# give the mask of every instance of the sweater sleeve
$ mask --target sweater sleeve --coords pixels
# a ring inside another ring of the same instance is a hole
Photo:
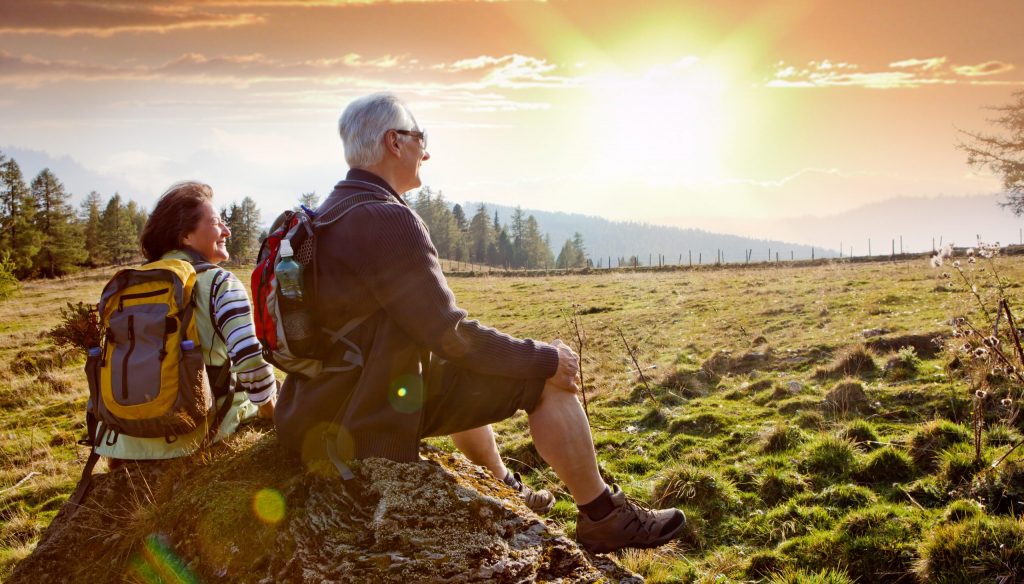
[[[224,339],[231,364],[231,371],[237,375],[238,382],[253,404],[260,405],[268,401],[276,394],[277,386],[272,367],[263,360],[261,345],[256,337],[248,294],[245,288],[235,275],[225,269],[214,277],[211,292],[214,310],[213,323]]]
[[[487,374],[526,378],[548,378],[556,373],[558,362],[557,350],[546,343],[516,338],[466,318],[468,313],[457,306],[454,295],[448,286],[426,228],[412,210],[399,204],[369,205],[359,211],[371,216],[349,222],[362,263],[356,270],[388,315],[418,344],[428,347],[432,352],[467,369]]]

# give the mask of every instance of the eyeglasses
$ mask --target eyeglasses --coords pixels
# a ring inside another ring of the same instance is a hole
[[[398,129],[393,130],[398,134],[410,136],[418,139],[422,141],[424,150],[427,148],[427,135],[426,131],[404,130]]]

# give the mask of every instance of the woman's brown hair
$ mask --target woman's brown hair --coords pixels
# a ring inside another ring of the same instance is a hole
[[[182,248],[182,239],[197,228],[201,215],[201,208],[204,203],[212,200],[213,192],[209,185],[195,181],[185,181],[173,185],[161,196],[143,228],[140,240],[143,253],[148,261],[158,261],[165,253]]]

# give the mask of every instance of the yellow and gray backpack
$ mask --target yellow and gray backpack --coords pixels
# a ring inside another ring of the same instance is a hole
[[[92,470],[98,458],[94,448],[105,440],[112,445],[120,435],[149,438],[164,437],[169,443],[204,426],[209,441],[233,400],[228,397],[208,427],[208,416],[214,406],[214,393],[204,360],[195,318],[196,304],[195,287],[199,273],[214,268],[213,264],[175,259],[162,259],[134,269],[120,270],[105,286],[98,306],[101,345],[89,349],[85,369],[88,380],[87,437],[81,443],[92,448],[78,489],[70,500],[78,504],[87,490]],[[224,385],[224,373],[231,374],[226,363],[220,370],[215,385]]]

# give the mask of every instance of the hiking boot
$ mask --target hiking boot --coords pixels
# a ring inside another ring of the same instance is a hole
[[[555,497],[548,491],[544,489],[537,490],[533,490],[524,483],[519,473],[510,474],[511,481],[507,477],[504,482],[518,491],[520,499],[534,512],[540,515],[544,515],[551,511],[555,502]]]
[[[656,547],[666,543],[678,536],[685,526],[685,515],[678,509],[653,510],[627,497],[616,484],[611,495],[614,508],[608,515],[597,521],[592,520],[584,513],[580,513],[577,520],[576,533],[577,540],[584,549],[591,553],[606,553],[625,548],[647,548]]]

